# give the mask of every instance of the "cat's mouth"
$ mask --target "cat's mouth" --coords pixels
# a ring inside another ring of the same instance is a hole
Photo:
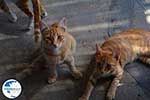
[[[53,45],[51,45],[47,47],[47,51],[50,52],[51,52],[51,54],[55,55],[59,55],[60,53],[60,47],[57,47]]]

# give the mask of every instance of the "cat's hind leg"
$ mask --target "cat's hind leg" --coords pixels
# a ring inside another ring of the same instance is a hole
[[[28,0],[18,0],[18,2],[16,4],[18,7],[19,8],[29,17],[27,28],[28,29],[30,30],[31,29],[34,27],[34,21],[33,14],[30,10],[28,4]]]
[[[48,16],[48,14],[45,9],[41,1],[40,3],[40,7],[41,17],[42,19]]]
[[[74,58],[72,55],[70,55],[65,59],[64,63],[66,63],[69,67],[70,70],[73,77],[77,79],[81,78],[83,76],[81,72],[75,67],[75,63]]]

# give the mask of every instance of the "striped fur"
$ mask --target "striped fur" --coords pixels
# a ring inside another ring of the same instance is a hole
[[[150,32],[139,29],[131,29],[126,31],[125,31],[113,36],[105,41],[103,42],[101,46],[97,45],[96,48],[96,52],[94,56],[94,60],[93,61],[95,66],[92,68],[91,68],[92,70],[86,81],[86,86],[83,95],[78,99],[81,100],[89,100],[90,95],[96,83],[97,79],[104,77],[114,76],[111,84],[108,90],[106,97],[107,100],[112,100],[115,98],[115,94],[120,81],[122,78],[124,70],[123,69],[126,64],[138,58],[143,62],[149,64],[150,64]]]

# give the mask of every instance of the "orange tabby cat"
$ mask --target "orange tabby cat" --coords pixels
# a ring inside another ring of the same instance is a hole
[[[88,76],[88,80],[87,80],[85,89],[83,95],[78,99],[81,100],[89,100],[89,98],[94,87],[97,81],[97,79],[113,76],[113,79],[109,88],[106,96],[107,100],[113,100],[115,97],[116,91],[120,81],[121,80],[123,75],[124,69],[123,69],[126,64],[133,61],[134,59],[138,58],[145,63],[150,64],[150,32],[139,29],[132,29],[125,31],[113,36],[105,41],[104,42],[101,46],[96,45],[96,52],[94,56],[94,59],[92,60],[91,71],[89,75]],[[93,65],[95,66],[92,67],[92,64]]]
[[[76,47],[76,41],[73,36],[66,31],[66,27],[67,28],[65,24],[66,21],[64,17],[59,23],[55,23],[50,26],[45,25],[46,27],[41,31],[42,33],[42,44],[41,42],[42,47],[40,48],[42,53],[42,55],[41,55],[34,60],[37,60],[41,58],[40,56],[43,56],[46,60],[49,67],[49,74],[48,83],[50,83],[50,84],[55,82],[57,78],[57,74],[56,65],[64,63],[68,65],[70,69],[72,75],[77,79],[82,77],[82,73],[75,67],[75,63],[73,54],[74,54]]]

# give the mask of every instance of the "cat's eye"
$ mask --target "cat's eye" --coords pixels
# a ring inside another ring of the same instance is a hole
[[[108,68],[109,67],[113,66],[111,64],[107,64]]]
[[[51,38],[50,37],[46,37],[47,40],[51,40]]]
[[[51,44],[52,40],[50,37],[46,37],[45,39],[46,43]]]
[[[108,66],[107,65],[106,70],[109,70],[113,67],[109,66]]]
[[[58,37],[59,40],[63,40],[65,38],[61,35],[59,36]]]

